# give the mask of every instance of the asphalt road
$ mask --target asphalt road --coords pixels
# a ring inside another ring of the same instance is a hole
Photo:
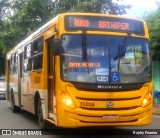
[[[135,138],[139,136],[143,138],[155,138],[155,137],[159,138],[160,136],[160,135],[141,135],[146,131],[148,132],[153,131],[149,129],[155,129],[156,132],[158,128],[160,132],[160,116],[153,116],[153,119],[151,125],[143,127],[116,127],[111,130],[107,128],[95,129],[89,129],[85,130],[79,129],[75,129],[64,130],[60,129],[56,130],[53,125],[50,124],[48,128],[53,130],[43,131],[40,130],[35,117],[31,114],[23,111],[19,113],[12,113],[10,107],[10,103],[4,100],[0,100],[0,130],[2,134],[2,130],[11,130],[11,133],[14,134],[19,130],[16,129],[21,129],[21,132],[17,132],[22,135],[23,133],[23,136],[19,136],[15,135],[15,136],[11,136],[9,137],[15,138],[19,137],[24,138],[33,138],[38,137],[43,138],[76,138],[74,137],[82,138],[86,137],[87,138],[100,138],[98,137],[105,138],[110,137],[114,138],[118,137],[126,138],[135,137]],[[29,133],[36,133],[40,135],[41,133],[46,135],[38,136],[27,136],[24,134],[28,134]],[[117,134],[118,135],[113,135],[111,136],[107,135],[107,133]],[[0,135],[0,138],[4,137],[5,138],[10,136],[4,136]],[[128,135],[121,135],[121,133],[126,134],[130,134]],[[140,135],[135,134],[134,136],[133,133],[139,133]],[[12,131],[16,130],[15,131],[15,132]],[[6,131],[3,132],[6,133]]]

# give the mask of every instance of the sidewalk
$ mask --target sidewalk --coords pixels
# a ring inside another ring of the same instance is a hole
[[[153,112],[154,115],[160,115],[160,105],[158,106],[159,105],[154,105]]]

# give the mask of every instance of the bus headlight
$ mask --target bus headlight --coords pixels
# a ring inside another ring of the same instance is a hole
[[[151,103],[153,99],[152,94],[151,92],[148,92],[145,96],[142,102],[142,106],[144,107]]]
[[[63,103],[68,106],[74,108],[75,108],[75,105],[72,99],[69,95],[69,94],[63,92],[61,93],[62,99],[62,103]]]
[[[148,101],[147,99],[143,99],[143,105],[146,105]]]
[[[62,101],[68,106],[72,105],[73,103],[74,102],[70,99],[63,99]]]

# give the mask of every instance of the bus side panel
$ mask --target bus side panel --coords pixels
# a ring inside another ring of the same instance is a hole
[[[23,79],[22,84],[22,103],[24,110],[29,111],[29,112],[33,111],[32,106],[31,107],[32,101],[31,103],[32,99],[31,101],[32,97],[33,99],[31,86],[33,86],[33,82],[32,84],[31,79],[32,77],[31,72],[23,72],[22,79]]]

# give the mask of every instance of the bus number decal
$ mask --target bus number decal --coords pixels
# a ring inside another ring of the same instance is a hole
[[[93,102],[80,102],[80,107],[95,107],[95,103]]]
[[[79,27],[89,27],[89,20],[81,19],[74,19],[74,26]]]

